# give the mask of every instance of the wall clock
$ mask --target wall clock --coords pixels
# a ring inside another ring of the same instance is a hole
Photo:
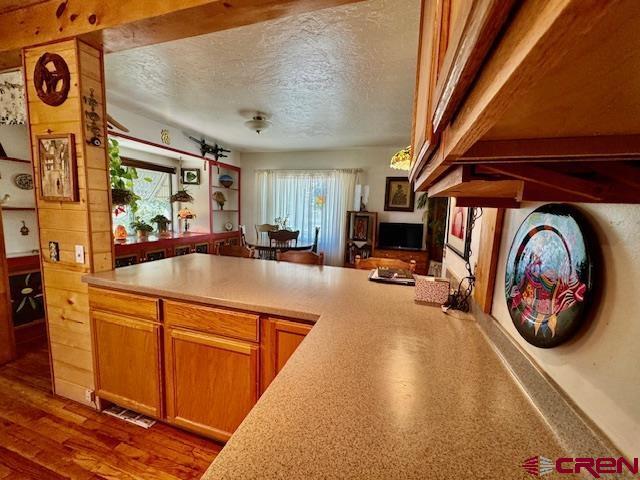
[[[38,60],[35,66],[34,73],[34,84],[38,97],[46,104],[52,106],[59,106],[66,100],[70,89],[70,73],[66,62],[60,55],[53,53],[44,53]]]
[[[584,322],[592,294],[593,266],[593,254],[588,239],[586,222],[578,210],[568,205],[558,204],[549,204],[536,209],[521,224],[515,236],[507,259],[505,285],[506,302],[515,327],[523,338],[532,345],[544,348],[555,347],[572,337]]]

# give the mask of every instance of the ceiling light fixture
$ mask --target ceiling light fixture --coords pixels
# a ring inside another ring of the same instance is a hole
[[[390,167],[394,169],[409,171],[411,168],[411,148],[412,147],[408,146],[394,154],[392,158],[390,163]]]
[[[272,123],[268,119],[268,115],[260,112],[256,112],[253,116],[251,120],[245,122],[245,126],[251,130],[255,131],[258,134],[270,127]]]

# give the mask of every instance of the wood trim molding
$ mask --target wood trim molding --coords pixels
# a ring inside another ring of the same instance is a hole
[[[477,303],[484,313],[490,313],[492,308],[493,297],[501,239],[505,210],[502,208],[486,208],[483,209],[478,258],[475,270],[475,275],[476,279],[474,293],[474,298]]]
[[[137,160],[126,156],[122,156],[122,165],[128,167],[139,168],[154,171],[172,174],[176,174],[176,168],[159,165],[153,163]]]
[[[514,3],[514,0],[477,0],[472,2],[471,6],[461,33],[453,36],[460,41],[455,45],[450,45],[443,61],[443,71],[448,73],[446,77],[441,77],[436,87],[435,97],[438,101],[434,110],[432,122],[434,134],[438,135],[450,121],[465,96],[503,25]]]

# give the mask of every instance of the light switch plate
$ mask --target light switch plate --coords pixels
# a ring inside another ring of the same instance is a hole
[[[75,259],[76,263],[84,264],[85,261],[84,248],[82,245],[75,245]]]

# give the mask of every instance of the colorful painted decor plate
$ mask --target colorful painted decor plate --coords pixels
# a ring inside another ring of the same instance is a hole
[[[584,321],[592,292],[592,266],[593,257],[585,233],[586,223],[577,210],[571,206],[559,204],[550,204],[538,208],[529,215],[518,229],[510,249],[506,267],[505,290],[507,305],[515,327],[526,341],[538,347],[549,348],[559,345],[574,335]]]

